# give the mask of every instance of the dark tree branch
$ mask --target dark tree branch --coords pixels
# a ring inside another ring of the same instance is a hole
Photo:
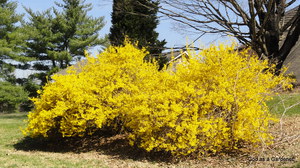
[[[243,44],[251,46],[261,58],[268,58],[272,62],[277,61],[278,64],[284,61],[291,48],[294,46],[299,36],[298,34],[300,14],[298,8],[298,13],[285,23],[283,22],[287,8],[296,2],[296,0],[248,0],[246,4],[242,1],[234,0],[189,0],[185,1],[179,0],[161,0],[160,12],[166,16],[196,31],[206,33],[218,33],[222,35],[231,35],[235,37]],[[279,45],[280,41],[280,37],[286,32],[288,32],[287,38],[283,42],[282,46]]]

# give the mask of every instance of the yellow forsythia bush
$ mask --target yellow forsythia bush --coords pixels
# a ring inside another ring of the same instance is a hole
[[[111,47],[104,52],[97,56],[97,58],[92,57],[88,57],[86,65],[81,67],[82,72],[76,73],[75,69],[70,69],[67,75],[54,75],[52,78],[55,82],[49,82],[43,89],[38,98],[34,98],[35,109],[28,114],[28,126],[23,132],[31,136],[42,136],[46,137],[59,132],[63,137],[82,136],[91,133],[105,125],[113,125],[112,121],[117,117],[125,115],[125,109],[132,96],[140,92],[139,88],[135,84],[140,80],[149,81],[154,74],[159,72],[156,69],[156,65],[148,63],[144,63],[143,57],[148,53],[144,50],[138,50],[132,45],[128,44],[123,47],[117,48]],[[140,74],[139,78],[136,74]],[[145,80],[141,78],[146,78]]]
[[[190,58],[176,65],[176,71],[166,69],[159,71],[156,63],[145,62],[143,58],[147,55],[147,51],[138,49],[133,45],[127,43],[122,47],[110,47],[95,58],[90,57],[80,73],[70,70],[68,75],[57,75],[53,77],[54,82],[49,82],[43,89],[38,98],[33,99],[36,108],[28,116],[28,124],[23,133],[34,137],[39,136],[49,137],[60,134],[64,137],[77,136],[83,136],[89,134],[106,126],[124,127],[131,145],[136,145],[148,151],[154,150],[171,152],[175,155],[183,155],[195,152],[217,152],[235,149],[244,144],[258,145],[262,143],[271,143],[272,137],[268,131],[270,121],[275,120],[270,114],[265,102],[274,92],[276,87],[291,87],[290,80],[281,75],[274,76],[274,68],[268,66],[268,62],[259,60],[254,56],[247,55],[247,51],[241,52],[234,51],[234,46],[213,46],[198,53],[194,51],[187,51]]]

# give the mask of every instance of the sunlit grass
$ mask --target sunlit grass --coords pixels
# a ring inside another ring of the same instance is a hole
[[[267,104],[271,112],[272,113],[280,117],[280,116],[284,115],[288,116],[295,115],[300,115],[300,94],[298,93],[285,93],[287,94],[282,94],[274,96],[272,100],[268,101]]]
[[[103,165],[102,160],[98,159],[88,158],[78,158],[79,156],[78,154],[70,153],[59,153],[36,151],[22,151],[14,149],[14,145],[20,141],[24,138],[20,130],[21,127],[24,127],[25,123],[23,121],[26,117],[27,113],[16,113],[12,114],[0,114],[0,168],[13,167],[101,167],[108,167]]]

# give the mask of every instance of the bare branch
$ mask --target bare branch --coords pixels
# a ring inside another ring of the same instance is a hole
[[[292,0],[285,5],[287,7],[288,7],[295,3],[296,1],[297,0]]]
[[[185,25],[198,32],[209,33],[218,33],[223,36],[226,35],[231,35],[237,38],[240,43],[250,45],[261,58],[265,59],[269,59],[271,63],[275,63],[279,65],[282,63],[289,53],[292,46],[294,46],[299,36],[298,30],[295,27],[300,24],[296,22],[300,19],[299,13],[294,16],[286,22],[283,22],[285,15],[286,9],[293,4],[295,4],[296,0],[250,0],[246,1],[238,0],[188,0],[184,1],[180,0],[161,0],[160,12],[166,16],[183,25]],[[280,38],[284,34],[289,34],[287,39]],[[292,37],[293,34],[296,37]],[[285,41],[280,41],[282,39]]]
[[[239,37],[242,39],[243,43],[247,43],[250,35],[246,32],[242,31],[241,27],[247,27],[247,23],[242,22],[241,15],[236,11],[239,11],[223,1],[192,0],[190,1],[166,0],[162,2],[164,5],[160,7],[161,11],[160,12],[174,20],[178,22],[186,25],[196,30],[201,32],[212,33],[220,33],[226,35],[231,35]],[[236,19],[232,19],[232,14],[237,14]],[[226,16],[223,15],[223,12],[225,12]],[[180,4],[183,7],[179,8]],[[217,28],[215,24],[219,25]],[[215,3],[218,2],[218,5]],[[243,14],[246,15],[246,12]],[[225,8],[222,7],[225,6]]]

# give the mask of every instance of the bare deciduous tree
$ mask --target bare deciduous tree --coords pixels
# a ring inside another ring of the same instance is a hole
[[[172,19],[181,23],[199,32],[206,33],[219,33],[223,35],[231,35],[237,38],[239,42],[245,46],[251,46],[261,58],[269,59],[272,62],[277,64],[277,70],[280,70],[284,61],[292,48],[296,43],[299,38],[300,32],[300,10],[299,6],[293,9],[294,13],[293,17],[289,18],[286,18],[287,9],[296,4],[296,0],[213,0],[188,0],[184,1],[180,0],[161,0],[161,12]]]

